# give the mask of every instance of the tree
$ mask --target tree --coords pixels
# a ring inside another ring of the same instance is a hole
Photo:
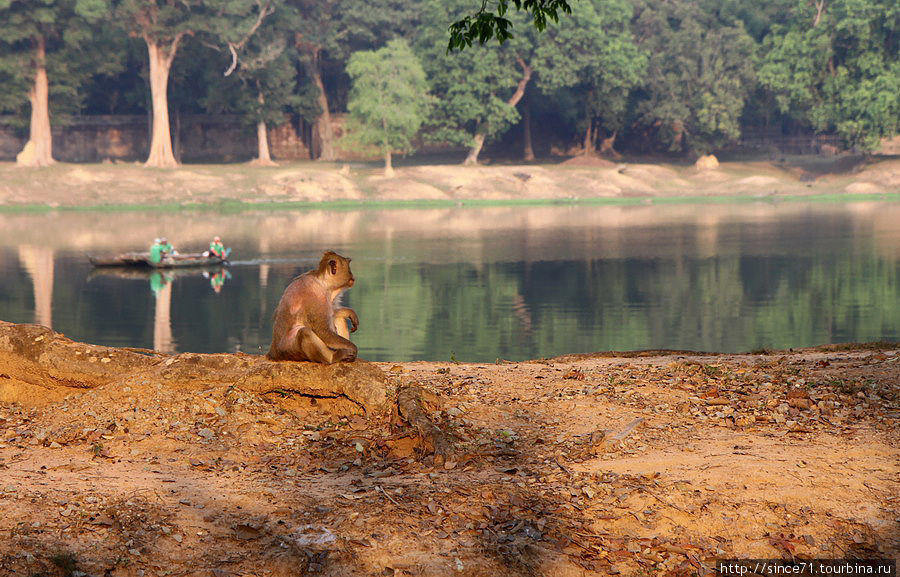
[[[296,50],[290,42],[299,19],[299,14],[291,5],[281,5],[277,18],[269,18],[245,46],[236,74],[241,84],[240,96],[235,102],[235,108],[257,127],[258,156],[253,163],[264,165],[273,165],[268,145],[268,126],[276,126],[284,123],[286,112],[303,108],[310,110],[312,106],[305,102],[308,91],[302,93],[297,90]]]
[[[29,140],[17,158],[17,164],[27,166],[46,166],[54,163],[50,114],[50,91],[67,98],[71,107],[77,106],[78,95],[77,88],[86,77],[96,55],[92,53],[92,41],[103,38],[103,34],[94,34],[90,26],[102,17],[108,7],[105,0],[0,0],[0,78],[5,89],[0,97],[0,108],[8,110],[22,110],[26,95],[30,108]],[[105,57],[95,66],[96,70],[111,70],[116,66],[117,58]],[[54,77],[54,85],[51,89],[50,75]]]
[[[476,40],[482,45],[495,37],[501,44],[512,37],[513,22],[505,17],[510,7],[510,0],[496,0],[496,7],[491,7],[488,1],[484,0],[479,10],[473,15],[464,15],[449,26],[450,35],[448,51],[461,50],[472,45]],[[572,11],[567,0],[511,0],[517,11],[522,11],[529,16],[532,24],[537,31],[544,31],[548,21],[557,22],[560,11],[569,15]]]
[[[635,28],[639,46],[650,54],[643,92],[637,105],[639,121],[657,131],[657,138],[671,150],[704,153],[740,137],[740,119],[747,96],[755,84],[754,66],[755,44],[738,19],[723,21],[710,6],[684,0],[646,0],[637,8]]]
[[[764,56],[759,73],[760,82],[774,93],[780,110],[792,114],[809,123],[817,131],[833,131],[841,138],[845,146],[871,150],[878,146],[880,139],[895,134],[900,124],[900,61],[896,58],[900,47],[898,24],[900,9],[895,2],[876,0],[816,0],[814,4],[797,1],[789,24],[775,26],[764,42]]]
[[[583,153],[588,156],[594,152],[597,133],[594,129],[594,119],[599,118],[602,127],[612,134],[608,142],[611,151],[616,134],[624,128],[626,106],[631,89],[641,82],[647,63],[647,57],[635,45],[629,27],[632,9],[626,0],[583,0],[574,4],[572,16],[565,25],[550,26],[546,34],[539,39],[535,65],[539,78],[538,84],[544,92],[552,93],[569,88],[581,101],[585,131]]]
[[[210,37],[213,42],[228,47],[232,56],[232,68],[236,65],[239,51],[272,10],[272,0],[182,0],[178,2],[163,0],[120,0],[114,18],[130,35],[142,38],[147,46],[149,61],[149,77],[152,106],[152,131],[149,156],[144,165],[155,167],[173,167],[177,165],[173,152],[169,120],[167,91],[171,67],[181,42],[186,35],[202,34]]]
[[[442,39],[446,29],[446,23],[468,5],[466,0],[451,2],[432,0],[427,5],[424,21],[431,24],[424,25],[416,42],[417,52],[423,55],[423,61],[435,101],[428,124],[428,138],[435,141],[469,146],[469,151],[463,164],[476,165],[484,143],[506,131],[519,117],[516,106],[521,99],[532,74],[532,69],[510,44],[484,46],[481,50],[450,53],[444,49]]]
[[[426,117],[428,102],[426,77],[423,68],[405,40],[399,39],[388,42],[386,47],[376,51],[355,52],[348,61],[347,72],[353,81],[348,108],[357,129],[351,134],[362,143],[378,146],[383,155],[385,164],[384,173],[387,178],[393,176],[392,153],[396,151],[406,152],[412,149],[412,141]]]
[[[317,91],[317,111],[315,129],[319,145],[318,159],[324,161],[335,161],[337,157],[330,99],[330,86],[326,86],[326,76],[341,77],[349,57],[354,52],[384,45],[388,40],[402,35],[413,27],[412,23],[418,13],[415,2],[398,2],[391,0],[336,0],[325,2],[318,0],[288,0],[302,16],[295,29],[295,42],[306,72]]]

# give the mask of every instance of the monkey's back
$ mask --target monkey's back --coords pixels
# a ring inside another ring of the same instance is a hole
[[[273,360],[278,360],[284,358],[280,345],[285,335],[297,329],[307,327],[318,333],[330,321],[331,309],[327,302],[327,292],[317,278],[314,271],[308,271],[294,279],[285,289],[275,310],[274,317],[273,337],[267,357]]]

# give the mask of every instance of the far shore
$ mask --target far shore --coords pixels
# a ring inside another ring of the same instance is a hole
[[[21,168],[12,163],[0,163],[0,211],[72,209],[132,210],[137,209],[174,210],[197,208],[224,210],[327,207],[331,208],[430,207],[465,205],[611,204],[729,202],[786,199],[847,200],[900,199],[900,158],[895,156],[867,157],[796,157],[775,162],[765,161],[722,162],[718,167],[702,170],[690,165],[614,162],[599,158],[575,158],[557,164],[487,165],[468,167],[457,165],[418,165],[398,167],[395,178],[385,178],[377,164],[356,163],[289,162],[271,168],[241,164],[219,165],[184,165],[175,169],[151,169],[136,163],[73,164],[61,163],[41,169]]]

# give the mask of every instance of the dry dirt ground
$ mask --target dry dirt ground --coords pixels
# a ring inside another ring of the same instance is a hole
[[[339,202],[357,204],[404,201],[439,203],[549,201],[651,202],[653,198],[694,197],[735,197],[773,199],[814,195],[886,195],[900,192],[900,157],[876,157],[840,156],[836,157],[802,157],[781,162],[724,162],[717,169],[701,170],[689,165],[611,162],[606,159],[577,157],[561,164],[505,165],[466,167],[455,165],[424,165],[398,168],[396,178],[385,178],[375,165],[308,162],[285,163],[272,168],[243,165],[185,165],[175,169],[149,169],[137,164],[60,164],[40,169],[20,168],[11,163],[0,163],[0,209],[133,206],[174,208],[204,206],[250,207],[275,204]]]
[[[100,386],[39,407],[0,402],[0,576],[368,576],[372,575],[553,576],[709,574],[717,558],[896,557],[900,554],[900,397],[900,348],[896,344],[737,355],[708,355],[666,352],[625,355],[583,355],[516,363],[470,364],[412,362],[379,364],[394,385],[415,381],[440,397],[431,418],[454,440],[455,457],[439,467],[398,419],[367,419],[343,407],[279,394],[257,395],[217,383],[213,373],[204,387],[152,384],[135,379],[127,386]]]

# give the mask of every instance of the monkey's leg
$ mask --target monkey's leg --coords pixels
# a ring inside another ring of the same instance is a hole
[[[336,317],[334,326],[335,332],[343,338],[349,340],[350,331],[346,317]]]
[[[320,337],[312,330],[312,329],[303,327],[297,331],[297,341],[299,348],[306,360],[327,364],[331,364],[344,361],[350,362],[356,359],[357,352],[357,348],[352,342],[346,341],[347,347],[340,346],[336,348],[332,348]]]
[[[311,361],[327,364],[331,364],[342,359],[335,359],[335,351],[328,347],[322,339],[310,328],[304,327],[297,332],[297,343],[300,350],[305,358]]]

